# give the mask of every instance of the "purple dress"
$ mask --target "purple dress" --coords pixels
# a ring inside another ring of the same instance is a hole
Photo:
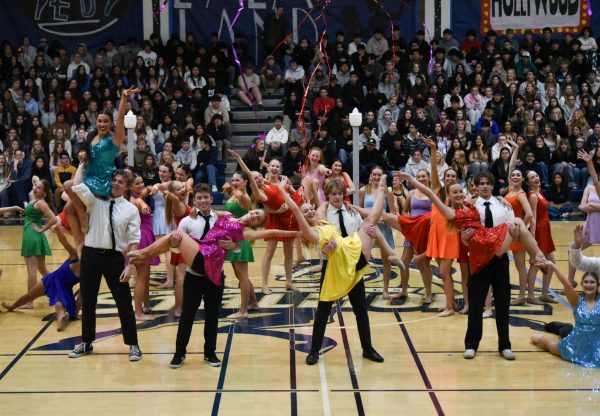
[[[600,244],[600,211],[587,213],[587,217],[584,230],[585,230],[587,236],[586,241],[591,244]],[[596,191],[594,185],[589,193],[588,202],[591,203],[600,203],[600,199]]]
[[[218,245],[218,241],[229,238],[235,242],[243,240],[243,233],[245,225],[235,220],[234,216],[229,213],[218,218],[214,225],[208,232],[203,240],[195,240],[199,243],[200,252],[204,258],[204,267],[207,278],[217,286],[222,286],[222,281],[221,276],[227,251]]]
[[[153,230],[153,219],[152,214],[144,214],[139,212],[141,222],[140,226],[140,230],[141,236],[140,241],[138,245],[138,249],[144,248],[150,245],[155,242],[155,236]],[[149,263],[152,267],[160,264],[160,258],[157,256],[152,256]]]

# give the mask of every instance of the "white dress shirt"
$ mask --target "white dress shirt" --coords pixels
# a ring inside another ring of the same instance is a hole
[[[600,275],[600,258],[596,257],[588,257],[583,255],[581,249],[576,249],[572,247],[569,247],[569,261],[572,266],[580,270],[587,272],[592,272]]]
[[[488,200],[481,197],[477,197],[479,198],[475,201],[475,205],[480,215],[481,224],[485,225],[485,213],[486,207],[484,203],[486,202],[490,202],[490,209],[492,213],[494,223],[492,225],[497,226],[515,218],[514,213],[511,208],[509,209],[500,203],[496,197],[492,197]]]
[[[344,223],[348,235],[352,235],[358,231],[363,221],[362,217],[357,214],[352,214],[348,212],[345,205],[342,205],[341,209]],[[334,207],[333,205],[329,204],[326,213],[326,218],[341,234],[338,211],[339,209]]]
[[[200,240],[203,234],[206,222],[199,210],[196,219],[189,216],[182,219],[179,224],[178,230],[183,232],[198,240]],[[212,209],[209,214],[209,227],[212,228],[219,217],[215,213]],[[186,271],[191,274],[199,276],[199,274],[193,271],[189,266],[186,267]]]
[[[77,194],[87,208],[87,214],[89,217],[89,230],[85,237],[85,246],[94,248],[105,249],[112,249],[112,241],[110,229],[109,209],[111,200],[116,201],[113,208],[112,223],[114,228],[115,242],[116,250],[126,253],[129,245],[139,243],[141,237],[140,226],[141,221],[138,209],[123,197],[103,199],[96,197],[85,184],[82,183],[73,187],[73,191]]]

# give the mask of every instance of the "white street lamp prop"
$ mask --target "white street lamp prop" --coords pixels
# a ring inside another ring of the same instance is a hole
[[[136,126],[137,122],[137,118],[135,114],[131,110],[130,109],[126,115],[125,114],[124,121],[124,125],[127,130],[127,143],[128,161],[128,165],[133,168],[134,166],[134,141],[133,137],[134,133],[133,130]]]
[[[352,149],[353,167],[353,181],[356,188],[358,190],[360,182],[359,179],[359,128],[362,123],[362,115],[356,107],[349,116],[349,121],[353,131],[353,145]],[[354,191],[353,202],[356,206],[358,203],[358,191]]]

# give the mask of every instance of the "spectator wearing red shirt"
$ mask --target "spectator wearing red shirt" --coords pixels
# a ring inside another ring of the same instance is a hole
[[[75,123],[75,118],[78,113],[78,104],[77,100],[73,99],[71,91],[68,90],[64,92],[64,99],[60,101],[60,109],[65,115],[66,120],[71,124]]]
[[[323,111],[323,115],[327,116],[327,115],[335,106],[335,99],[328,97],[328,91],[326,87],[322,87],[319,91],[320,95],[314,100],[313,107],[313,113],[315,117],[319,115],[321,111]]]

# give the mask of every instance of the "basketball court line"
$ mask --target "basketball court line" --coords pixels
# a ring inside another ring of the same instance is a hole
[[[54,320],[49,320],[38,332],[15,357],[8,365],[0,374],[0,382],[8,373],[26,353],[29,349],[53,323]]]
[[[295,331],[294,327],[295,321],[295,309],[294,292],[292,291],[288,296],[292,298],[290,303],[294,305],[290,310],[288,323],[289,327],[289,340],[290,362],[290,384],[291,416],[297,416],[298,412],[297,406],[298,406],[296,389],[297,385],[296,373],[295,344]]]
[[[216,416],[218,413],[222,395],[224,382],[228,364],[230,351],[231,351],[232,340],[237,323],[233,323],[229,328],[227,340],[219,377],[211,414]]]
[[[437,414],[441,416],[445,414],[438,399],[432,386],[428,376],[411,339],[405,326],[406,325],[399,325],[405,339],[410,352],[413,358],[429,394]],[[393,308],[393,312],[398,322],[401,323],[402,319],[398,310]]]
[[[365,413],[363,405],[357,378],[353,362],[352,355],[349,344],[344,319],[340,300],[336,300],[338,319],[341,326],[340,330],[344,347],[345,350],[348,368],[350,375],[351,383],[354,390],[354,395],[356,403],[357,409],[357,414],[361,416],[365,415]]]

